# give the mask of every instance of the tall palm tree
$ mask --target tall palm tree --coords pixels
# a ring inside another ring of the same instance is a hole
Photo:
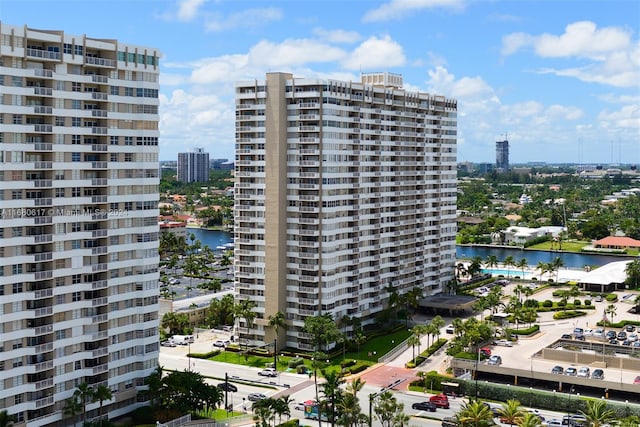
[[[502,407],[498,410],[502,421],[511,425],[517,424],[520,419],[524,418],[524,412],[519,401],[514,399],[512,399],[502,404]]]
[[[99,415],[102,416],[103,414],[103,402],[112,399],[112,393],[109,387],[103,384],[99,384],[93,393],[93,401],[99,401],[100,405],[99,410]]]
[[[334,426],[337,418],[336,409],[336,403],[342,399],[342,391],[340,387],[345,381],[340,373],[336,371],[323,371],[326,382],[321,385],[322,390],[325,397],[328,401],[329,406],[328,409],[328,418],[332,426]]]
[[[625,282],[631,286],[631,287],[636,289],[640,287],[640,259],[636,259],[631,262],[627,264],[625,268],[625,272],[627,276]]]
[[[74,398],[79,401],[82,407],[83,419],[83,424],[87,424],[87,405],[93,402],[94,390],[86,383],[84,382],[79,384],[73,394]]]
[[[279,332],[281,328],[284,329],[286,328],[286,319],[284,313],[278,310],[274,315],[268,315],[268,325],[273,328],[274,332],[275,339],[277,340],[279,336]],[[274,353],[277,355],[278,348],[274,348]]]
[[[524,279],[525,275],[525,270],[528,266],[528,262],[527,262],[526,258],[522,258],[516,263],[516,267],[520,269],[522,273],[522,279]]]
[[[444,320],[440,315],[437,315],[432,318],[431,323],[435,329],[436,330],[435,334],[437,339],[441,338],[440,337],[440,333],[441,329],[445,326],[446,322]]]
[[[513,256],[510,255],[506,257],[503,263],[507,268],[507,276],[509,277],[511,272],[511,268],[515,266],[516,264],[515,260]]]
[[[66,400],[63,410],[64,415],[68,416],[73,419],[73,425],[75,426],[77,420],[76,419],[77,415],[82,414],[83,408],[80,402],[75,395]]]
[[[493,414],[489,408],[482,402],[475,400],[474,401],[468,402],[464,404],[456,415],[460,423],[460,427],[487,427],[493,425]]]
[[[606,408],[606,402],[597,398],[596,400],[586,400],[586,407],[584,411],[580,411],[586,418],[590,427],[600,427],[606,424],[615,418],[615,411]]]
[[[412,347],[412,360],[415,361],[416,357],[415,351],[415,347],[420,345],[420,338],[414,333],[408,337],[407,341],[407,345]]]
[[[494,255],[489,255],[485,261],[485,266],[490,269],[492,269],[498,266],[498,260],[496,256]]]
[[[542,278],[544,274],[548,272],[548,264],[542,261],[540,261],[537,263],[536,270],[539,270],[540,272],[539,280],[542,281]]]
[[[561,257],[556,257],[552,262],[551,264],[553,269],[556,273],[556,282],[558,281],[559,271],[561,268],[565,266],[565,264]]]

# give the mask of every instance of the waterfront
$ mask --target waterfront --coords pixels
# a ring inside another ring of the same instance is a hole
[[[549,251],[524,250],[519,248],[491,247],[485,246],[466,246],[456,245],[456,258],[459,260],[470,260],[478,255],[484,261],[491,255],[495,255],[500,264],[507,256],[512,256],[516,262],[523,258],[527,260],[528,265],[535,266],[540,262],[548,263],[560,256],[565,268],[581,269],[586,266],[597,267],[607,264],[611,262],[633,259],[635,257],[628,257],[608,255],[604,255]]]
[[[480,246],[466,246],[456,245],[456,256],[458,260],[469,260],[477,256],[485,260],[491,255],[495,255],[500,263],[507,257],[511,256],[517,261],[523,258],[527,259],[527,264],[534,267],[540,262],[552,262],[556,257],[560,257],[564,263],[564,267],[574,269],[581,269],[585,266],[598,267],[611,262],[629,259],[633,259],[633,257],[625,257],[608,255],[582,254],[565,252],[524,250],[517,248],[494,247]],[[190,242],[189,238],[190,234],[194,234],[196,239],[213,250],[220,246],[233,242],[233,234],[228,231],[187,228],[187,242]]]

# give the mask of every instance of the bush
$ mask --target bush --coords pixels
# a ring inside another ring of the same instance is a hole
[[[362,364],[354,367],[349,370],[351,374],[356,374],[361,372],[367,369],[370,366],[367,364]]]
[[[588,300],[588,299],[584,301],[585,306],[591,306],[591,302],[592,304],[591,300]]]
[[[304,365],[300,365],[296,367],[296,373],[299,374],[305,374],[308,372],[308,368]]]
[[[562,300],[558,302],[557,305],[559,307],[565,307],[567,303],[565,302],[567,301]]]
[[[545,300],[542,304],[543,307],[545,307],[549,308],[553,306],[553,302],[550,300]]]
[[[540,326],[536,324],[536,325],[531,326],[530,328],[522,329],[507,329],[507,333],[509,334],[522,335],[530,335],[536,333],[540,330]]]
[[[536,308],[539,306],[539,302],[537,300],[533,299],[528,299],[523,303],[524,307],[532,308]]]
[[[291,359],[288,363],[288,367],[291,368],[296,368],[301,365],[304,364],[304,360],[301,358],[293,358],[295,359]]]
[[[221,350],[215,350],[205,353],[190,353],[189,356],[190,357],[202,359],[208,359],[216,356],[220,354]]]
[[[573,318],[582,316],[586,315],[586,311],[571,310],[569,311],[562,311],[554,313],[553,317],[555,320],[559,320]]]
[[[577,299],[575,300],[574,301],[574,306],[579,306],[581,305],[581,301]]]
[[[340,364],[343,369],[348,367],[353,366],[357,363],[357,360],[349,359],[351,360],[342,361]]]
[[[607,302],[612,302],[617,301],[618,298],[616,294],[607,294],[605,298]]]

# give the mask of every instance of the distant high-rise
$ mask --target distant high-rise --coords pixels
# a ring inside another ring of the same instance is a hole
[[[102,386],[111,390],[113,397],[100,403],[89,400],[85,408],[89,422],[100,416],[117,417],[144,405],[145,379],[157,368],[159,351],[158,286],[158,130],[159,52],[155,49],[122,43],[114,39],[98,38],[0,23],[0,197],[2,214],[0,224],[0,408],[15,418],[15,426],[72,426],[77,421],[64,410],[80,383],[95,389]]]
[[[210,167],[209,158],[209,153],[205,152],[203,148],[195,148],[189,152],[179,153],[178,155],[177,170],[177,177],[178,181],[187,183],[196,182],[205,183],[209,181],[209,171]]]
[[[263,81],[240,82],[236,85],[235,280],[237,299],[254,301],[257,317],[251,328],[241,319],[240,336],[256,343],[273,341],[276,330],[268,325],[268,318],[281,311],[286,316],[286,328],[279,328],[278,345],[309,350],[313,348],[309,335],[303,332],[305,317],[328,314],[338,321],[346,316],[370,325],[387,307],[392,294],[404,295],[417,287],[425,297],[441,292],[452,277],[455,263],[456,207],[456,157],[457,101],[443,96],[402,89],[402,76],[388,73],[364,74],[361,82],[298,78],[286,73],[269,73]]]
[[[498,172],[505,172],[509,171],[509,142],[505,139],[505,140],[496,142],[496,168]]]

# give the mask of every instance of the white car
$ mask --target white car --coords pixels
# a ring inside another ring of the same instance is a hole
[[[451,324],[450,324],[446,327],[445,332],[448,334],[453,334],[455,330],[453,325]]]
[[[582,367],[578,370],[577,375],[578,377],[582,377],[589,378],[590,374],[590,369],[587,367]]]
[[[592,330],[594,329],[584,329],[583,334],[585,336],[593,336],[594,331]]]
[[[490,365],[501,365],[502,361],[502,360],[501,356],[495,355],[493,355],[489,358],[488,363]]]
[[[635,333],[633,333],[627,336],[627,340],[634,342],[638,341],[638,335]]]
[[[512,347],[513,345],[514,344],[510,341],[505,339],[503,339],[495,341],[495,345],[500,346]]]

